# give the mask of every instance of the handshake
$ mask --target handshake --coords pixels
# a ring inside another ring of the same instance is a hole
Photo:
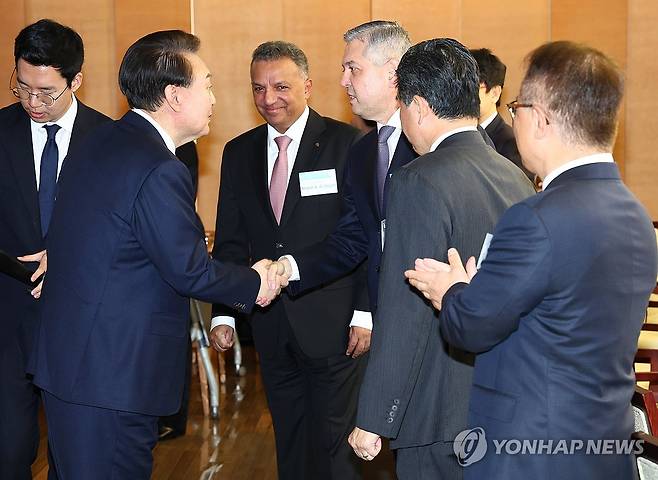
[[[260,275],[261,285],[255,303],[261,307],[267,307],[280,293],[282,288],[287,286],[292,273],[292,266],[288,259],[282,258],[277,261],[273,261],[268,259],[263,259],[257,262],[251,267]]]

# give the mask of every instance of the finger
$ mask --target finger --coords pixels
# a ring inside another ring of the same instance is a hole
[[[42,252],[44,251],[28,255],[22,256],[17,257],[18,260],[25,262],[39,262],[44,252]]]
[[[453,268],[458,269],[463,269],[463,265],[459,252],[454,248],[450,248],[448,251],[448,259],[451,269]]]
[[[430,258],[425,258],[421,259],[416,259],[415,266],[417,270],[433,272],[449,271],[450,269],[449,265],[443,262]]]
[[[362,339],[360,339],[354,349],[352,354],[352,358],[357,358],[364,353],[364,343]]]
[[[276,289],[278,281],[277,283],[278,268],[277,268],[273,266],[275,264],[272,264],[268,270],[267,273],[267,277],[268,287],[272,290]],[[278,262],[274,262],[277,263],[278,265]]]
[[[477,272],[476,261],[474,256],[471,256],[468,260],[466,266],[466,271],[470,280],[473,278]]]
[[[352,329],[350,332],[348,344],[346,354],[348,356],[352,355],[353,352],[357,344],[358,340]]]

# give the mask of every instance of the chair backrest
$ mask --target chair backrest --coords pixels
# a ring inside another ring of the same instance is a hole
[[[658,409],[653,392],[640,387],[636,385],[632,400],[632,405],[635,422],[635,431],[651,435],[658,432]]]
[[[635,440],[641,440],[643,451],[641,454],[636,456],[636,460],[639,478],[639,480],[658,480],[658,438],[653,436],[641,433],[635,433],[632,438]]]

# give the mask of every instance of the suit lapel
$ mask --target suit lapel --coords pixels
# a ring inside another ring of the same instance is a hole
[[[35,219],[40,218],[34,161],[34,155],[32,145],[32,140],[30,122],[28,117],[21,108],[20,112],[17,112],[16,121],[6,132],[9,140],[6,145],[16,178],[15,179],[21,193],[22,198],[28,212],[28,218]],[[40,222],[31,222],[36,235],[41,239],[41,231]]]
[[[309,112],[309,117],[301,141],[289,181],[282,213],[280,225],[284,225],[288,220],[292,214],[296,205],[301,198],[299,180],[299,173],[314,170],[317,164],[319,153],[323,147],[321,137],[322,132],[326,129],[325,121],[316,112],[311,109]]]

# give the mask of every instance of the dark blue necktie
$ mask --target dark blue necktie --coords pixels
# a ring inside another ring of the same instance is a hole
[[[59,156],[58,147],[55,139],[57,131],[61,128],[59,125],[54,124],[52,125],[43,125],[47,132],[47,141],[41,157],[39,191],[39,201],[42,236],[45,237],[48,229],[54,205],[56,188],[58,159]]]
[[[384,125],[379,129],[378,136],[378,146],[377,169],[377,184],[378,190],[379,210],[382,215],[384,215],[384,190],[386,177],[389,167],[389,150],[387,141],[395,130],[393,126]]]

